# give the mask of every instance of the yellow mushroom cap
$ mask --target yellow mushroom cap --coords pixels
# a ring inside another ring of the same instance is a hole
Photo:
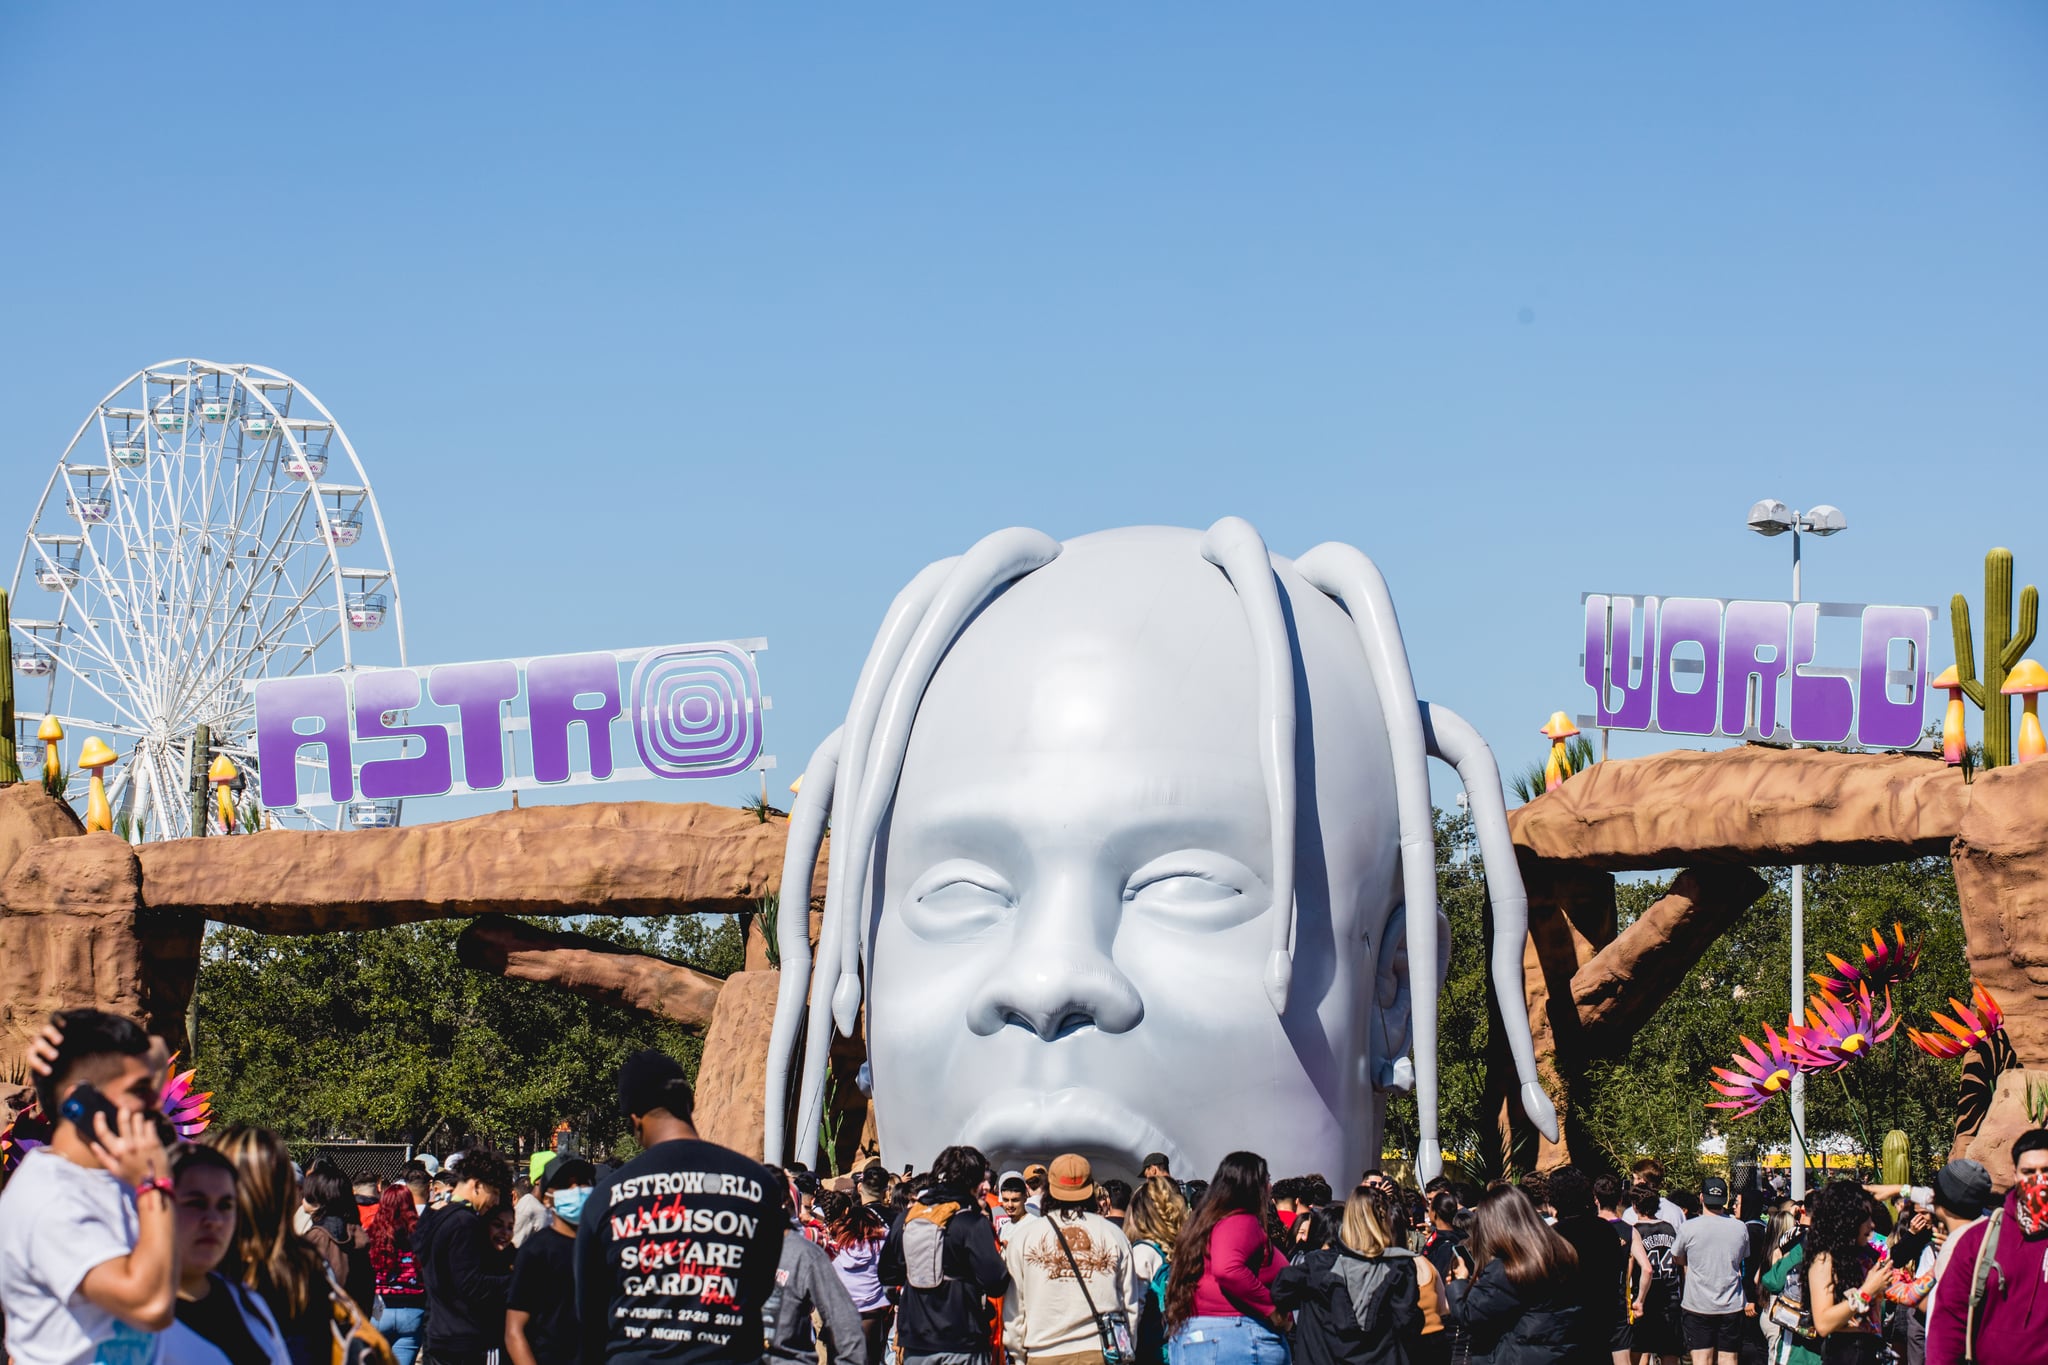
[[[2009,672],[2000,692],[2007,695],[2026,695],[2048,690],[2048,670],[2033,659],[2024,659]]]
[[[97,736],[92,736],[86,740],[77,757],[77,762],[80,767],[97,770],[118,761],[118,754]]]
[[[208,770],[208,779],[211,783],[220,784],[231,782],[239,775],[238,770],[226,754],[219,754],[214,759]]]
[[[1546,725],[1541,728],[1540,733],[1554,740],[1563,740],[1577,735],[1581,733],[1566,712],[1560,710],[1554,713]]]
[[[1961,686],[1957,665],[1952,664],[1930,681],[1929,685],[1936,688],[1951,690],[1958,690]]]
[[[37,733],[37,739],[47,742],[57,741],[63,739],[64,733],[61,723],[55,715],[46,715],[43,719]]]
[[[788,790],[793,794],[800,794],[803,781],[802,775],[799,775],[796,779],[789,784]]]

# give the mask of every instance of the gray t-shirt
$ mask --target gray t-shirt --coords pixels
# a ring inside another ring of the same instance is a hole
[[[1744,1305],[1742,1282],[1749,1246],[1749,1234],[1746,1224],[1729,1216],[1710,1213],[1689,1220],[1680,1228],[1671,1249],[1674,1256],[1683,1256],[1685,1272],[1681,1306],[1685,1311],[1697,1314],[1725,1314],[1742,1312]]]
[[[78,1288],[90,1269],[130,1253],[138,1236],[134,1194],[106,1170],[80,1166],[44,1147],[29,1152],[0,1195],[0,1307],[7,1316],[7,1347],[16,1365],[156,1365],[162,1338],[128,1324],[86,1299]]]

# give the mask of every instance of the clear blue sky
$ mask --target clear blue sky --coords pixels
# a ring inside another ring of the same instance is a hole
[[[104,390],[142,364],[182,354],[271,364],[310,383],[363,451],[392,529],[416,662],[760,634],[782,782],[838,718],[881,609],[916,568],[1008,523],[1066,536],[1117,525],[1248,516],[1283,554],[1343,538],[1375,557],[1395,590],[1423,693],[1466,712],[1512,763],[1540,756],[1546,714],[1590,704],[1575,663],[1581,590],[1783,596],[1788,548],[1742,529],[1752,499],[1839,503],[1852,529],[1811,551],[1808,596],[1925,603],[1980,589],[1984,548],[2013,546],[2023,581],[2046,581],[2048,382],[2048,9],[2030,4],[1421,7],[220,5],[10,5],[0,10],[0,468],[16,495],[16,535],[69,434]]]

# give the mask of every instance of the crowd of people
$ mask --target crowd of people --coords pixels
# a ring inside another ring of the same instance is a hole
[[[520,1171],[488,1149],[414,1162],[393,1180],[354,1182],[328,1160],[297,1167],[277,1135],[244,1125],[174,1142],[155,1107],[162,1049],[131,1021],[93,1010],[58,1016],[30,1053],[35,1085],[56,1129],[0,1189],[0,1302],[7,1354],[18,1365],[700,1365],[762,1361],[863,1365],[1629,1365],[2048,1364],[2048,1129],[2023,1133],[2011,1149],[2018,1180],[2000,1200],[1983,1166],[1953,1160],[1924,1189],[1831,1181],[1798,1202],[1708,1176],[1695,1192],[1670,1189],[1658,1162],[1640,1162],[1628,1181],[1567,1166],[1482,1189],[1439,1178],[1418,1191],[1372,1169],[1340,1194],[1323,1174],[1274,1178],[1258,1154],[1232,1152],[1202,1179],[1182,1179],[1163,1152],[1147,1155],[1135,1180],[1100,1178],[1084,1153],[998,1171],[972,1146],[946,1147],[922,1173],[868,1162],[847,1176],[769,1167],[699,1137],[684,1069],[657,1051],[631,1056],[618,1077],[618,1102],[640,1151],[615,1167],[560,1153]]]

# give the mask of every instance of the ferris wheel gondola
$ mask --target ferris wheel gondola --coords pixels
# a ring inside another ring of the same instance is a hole
[[[57,715],[72,735],[99,734],[122,755],[108,788],[136,837],[166,838],[192,833],[189,786],[195,735],[200,725],[245,774],[255,772],[251,680],[405,662],[402,602],[381,512],[357,452],[334,415],[299,381],[266,367],[181,358],[137,371],[100,401],[74,434],[32,515],[12,583],[11,639],[17,683],[17,749],[27,756],[43,714]],[[334,823],[338,817],[299,810],[303,823]],[[336,461],[348,473],[330,483],[325,476]],[[39,594],[53,605],[47,614],[30,608]]]

